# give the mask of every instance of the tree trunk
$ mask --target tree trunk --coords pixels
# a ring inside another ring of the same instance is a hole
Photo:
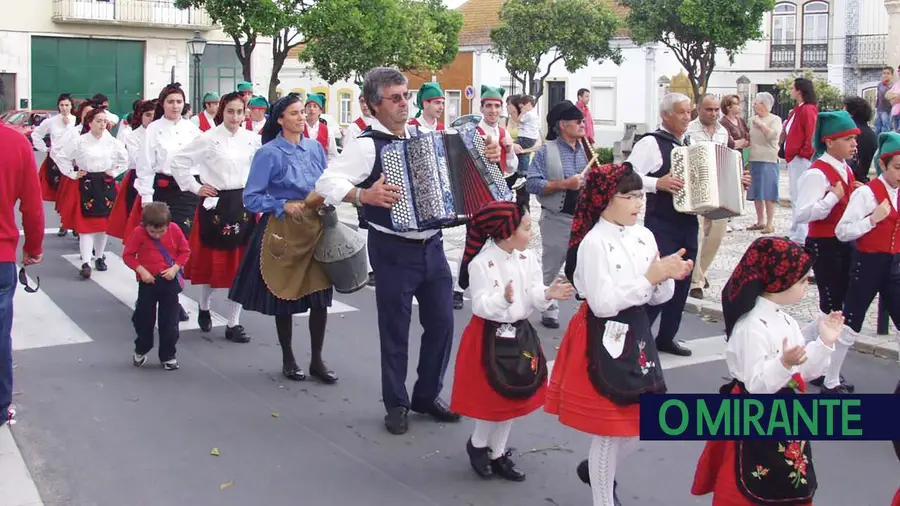
[[[242,66],[242,76],[244,81],[252,82],[252,54],[255,48],[256,42],[256,34],[250,34],[246,36],[246,40],[242,43],[238,37],[232,36],[234,43],[235,52]]]
[[[277,94],[277,89],[280,82],[279,75],[280,71],[283,67],[284,62],[287,56],[285,51],[282,55],[273,54],[273,65],[269,81],[268,96],[269,103],[272,104],[278,99]]]

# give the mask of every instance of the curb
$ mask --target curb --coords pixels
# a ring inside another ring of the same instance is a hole
[[[885,342],[883,338],[877,338],[861,334],[853,345],[852,349],[858,352],[896,361],[900,359],[900,354],[897,347]],[[688,297],[685,307],[685,311],[699,316],[707,316],[722,319],[723,315],[721,304],[701,300],[696,298]]]

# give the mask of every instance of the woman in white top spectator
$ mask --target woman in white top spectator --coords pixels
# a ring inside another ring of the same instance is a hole
[[[754,116],[750,119],[749,146],[749,157],[751,180],[746,199],[754,201],[757,218],[757,223],[751,226],[747,230],[757,230],[764,234],[774,234],[774,215],[776,203],[779,199],[779,181],[778,140],[782,131],[781,118],[771,113],[775,98],[767,92],[757,93],[753,103]]]

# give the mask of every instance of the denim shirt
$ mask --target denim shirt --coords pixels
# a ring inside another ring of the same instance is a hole
[[[251,164],[248,180],[243,193],[244,206],[252,213],[274,213],[279,219],[284,213],[284,204],[290,200],[303,200],[314,190],[316,182],[326,168],[326,156],[322,147],[317,141],[302,137],[299,144],[295,145],[287,140],[280,133],[277,137],[260,148],[256,153]]]

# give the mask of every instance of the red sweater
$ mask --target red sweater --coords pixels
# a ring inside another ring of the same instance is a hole
[[[136,227],[128,238],[122,255],[124,263],[131,269],[136,271],[138,266],[142,266],[149,271],[151,275],[156,276],[170,267],[168,263],[144,227]],[[160,242],[177,265],[184,267],[190,256],[190,249],[189,244],[180,228],[175,223],[170,223],[167,232],[160,238]],[[136,277],[140,282],[140,275]]]
[[[785,161],[790,162],[796,157],[804,158],[811,161],[815,154],[815,150],[812,143],[812,138],[815,132],[818,112],[817,106],[813,104],[802,104],[793,109],[790,113],[788,119],[788,123],[793,119],[789,133],[786,134],[785,143]]]
[[[25,236],[24,252],[33,256],[42,255],[42,244],[44,233],[44,222],[43,205],[38,171],[31,146],[22,134],[0,123],[0,190],[0,262],[16,262],[19,231],[16,221],[15,206],[18,200]]]

